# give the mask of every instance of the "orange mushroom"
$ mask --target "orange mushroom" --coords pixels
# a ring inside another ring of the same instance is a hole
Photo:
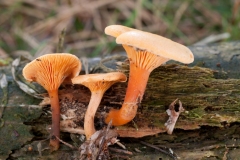
[[[25,79],[31,82],[33,81],[38,83],[45,88],[48,92],[50,98],[52,114],[52,125],[51,132],[50,145],[51,151],[57,150],[59,147],[59,141],[56,137],[60,137],[60,111],[58,93],[58,89],[61,84],[64,80],[68,81],[74,77],[78,75],[81,69],[81,63],[79,59],[75,56],[71,54],[65,53],[56,53],[52,54],[47,54],[40,57],[39,57],[26,65],[23,69],[23,75]]]
[[[95,114],[103,96],[103,95],[107,89],[115,83],[118,82],[126,82],[127,78],[125,74],[118,72],[113,72],[109,73],[99,74],[95,74],[81,75],[76,77],[72,79],[72,83],[75,84],[81,84],[89,88],[91,92],[91,98],[85,115],[84,124],[84,129],[87,140],[91,139],[90,138],[95,132],[96,131],[94,125],[94,118]]]
[[[186,47],[178,43],[174,42],[169,39],[153,34],[141,31],[135,29],[131,30],[120,30],[118,25],[117,32],[115,31],[113,34],[109,33],[108,34],[117,36],[116,42],[119,44],[122,44],[127,53],[129,60],[130,64],[130,68],[128,85],[124,102],[120,110],[111,110],[106,117],[105,122],[107,123],[112,119],[112,125],[117,126],[125,124],[132,120],[135,116],[137,111],[138,105],[141,101],[144,94],[147,82],[150,74],[153,70],[161,65],[171,59],[177,61],[187,64],[193,62],[194,58],[192,52]]]

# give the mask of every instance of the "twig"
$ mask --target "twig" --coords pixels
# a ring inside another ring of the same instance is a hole
[[[79,149],[70,144],[65,142],[56,136],[55,136],[59,141],[72,149],[74,149],[78,150]]]
[[[61,32],[60,37],[59,35],[59,40],[57,46],[56,53],[62,53],[63,51],[64,38],[66,33],[66,28],[64,28]]]
[[[133,125],[137,132],[139,130],[138,127],[138,125],[134,122],[136,121],[132,120]]]
[[[108,57],[101,60],[100,60],[99,64],[98,64],[95,66],[94,67],[92,70],[92,72],[93,72],[98,69],[102,69],[103,71],[108,73],[109,72],[113,72],[117,70],[110,68],[109,68],[103,64],[111,61],[120,61],[124,58],[126,58],[126,56],[122,55],[113,55],[115,56]]]
[[[133,153],[127,150],[120,149],[109,147],[109,150],[119,153],[121,153],[129,155],[133,155]]]
[[[176,10],[175,14],[172,27],[172,31],[169,36],[171,37],[174,32],[176,32],[176,29],[178,29],[178,25],[181,19],[184,14],[184,13],[187,9],[189,6],[190,2],[188,1],[184,1],[179,7],[177,11]]]
[[[123,144],[118,141],[115,143],[122,148],[125,149],[127,148],[123,145]]]
[[[230,38],[231,35],[228,33],[220,33],[222,34],[215,35],[211,35],[203,39],[198,42],[197,42],[194,44],[192,45],[197,46],[206,45],[212,43],[226,39]]]
[[[28,32],[20,30],[20,29],[17,28],[13,30],[15,34],[22,38],[30,47],[34,49],[38,47],[39,46],[39,42],[36,40],[37,39],[28,33]]]
[[[120,159],[128,159],[126,160],[131,159],[127,156],[116,154],[112,154],[114,155],[111,155],[112,160],[113,158]]]
[[[140,143],[152,148],[153,148],[169,156],[175,160],[177,160],[177,157],[171,153],[168,152],[162,149],[148,143],[141,141],[140,142]]]
[[[108,124],[108,127],[107,125],[106,131],[99,146],[99,149],[97,155],[98,155],[97,157],[98,159],[100,155],[100,151],[101,152],[103,147],[106,140],[106,137],[109,130],[112,124],[112,122],[111,120]]]
[[[223,147],[228,148],[238,148],[240,145],[230,144],[229,145],[223,144],[213,144],[215,145],[211,145],[204,147],[196,149],[196,151],[213,150],[211,149],[221,148],[225,148]]]

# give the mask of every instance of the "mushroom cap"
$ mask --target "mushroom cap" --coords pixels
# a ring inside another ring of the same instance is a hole
[[[107,26],[105,29],[105,34],[115,37],[117,37],[121,34],[127,32],[136,30],[138,29],[135,29],[128,27],[120,25],[109,25],[111,26]]]
[[[127,78],[126,75],[120,72],[113,72],[109,73],[104,73],[94,74],[80,75],[72,79],[72,83],[75,84],[81,84],[89,88],[92,92],[101,90],[104,92],[112,85],[117,82],[126,82]]]
[[[128,45],[134,47],[138,49],[145,50],[149,52],[165,58],[170,59],[184,63],[188,64],[194,61],[194,57],[190,49],[185,46],[166,38],[158,35],[146,32],[134,30],[135,31],[131,31],[123,33],[117,37],[116,42],[119,44]]]
[[[81,69],[81,63],[79,59],[74,55],[67,53],[55,53],[51,54],[47,54],[39,57],[34,60],[26,65],[23,69],[23,75],[25,79],[31,82],[33,81],[38,83],[44,87],[45,89],[49,91],[58,89],[61,84],[64,80],[69,80],[78,75]]]

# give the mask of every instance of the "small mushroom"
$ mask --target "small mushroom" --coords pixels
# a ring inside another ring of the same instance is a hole
[[[125,124],[132,120],[135,116],[137,111],[138,105],[141,101],[143,97],[148,79],[150,74],[153,70],[171,59],[177,61],[187,64],[193,62],[194,58],[192,52],[186,47],[180,44],[158,35],[153,34],[146,32],[136,30],[128,31],[122,33],[118,35],[116,41],[118,44],[122,44],[127,53],[130,64],[130,68],[128,85],[124,102],[120,110],[111,110],[106,117],[105,122],[107,123],[112,119],[112,125],[117,126]]]
[[[85,115],[84,124],[84,129],[87,140],[91,139],[90,138],[95,132],[96,131],[94,125],[94,117],[98,107],[105,92],[110,86],[117,82],[126,82],[127,78],[125,74],[118,72],[113,72],[109,73],[99,74],[95,74],[81,75],[76,77],[72,79],[72,83],[75,84],[81,84],[89,88],[91,92],[91,98]]]
[[[60,134],[60,111],[58,93],[58,89],[62,82],[66,80],[67,81],[78,75],[81,69],[81,63],[79,59],[75,56],[71,54],[65,53],[55,53],[53,54],[47,54],[40,57],[39,57],[26,65],[23,69],[23,75],[25,79],[31,82],[33,81],[38,83],[45,88],[48,92],[50,99],[52,114],[52,125],[51,132],[50,145],[51,151],[58,150],[59,146],[59,140],[55,137],[59,138]]]

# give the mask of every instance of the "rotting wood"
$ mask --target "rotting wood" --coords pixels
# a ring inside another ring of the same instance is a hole
[[[148,135],[152,135],[166,131],[164,124],[167,121],[168,117],[166,110],[171,103],[173,101],[177,98],[181,100],[186,111],[180,115],[178,122],[177,120],[176,128],[187,130],[191,130],[198,129],[202,126],[211,126],[224,127],[223,124],[228,123],[228,124],[240,121],[240,109],[239,105],[240,81],[239,79],[216,79],[213,71],[207,68],[195,67],[190,67],[174,64],[170,64],[168,65],[163,65],[157,69],[151,74],[143,100],[139,108],[137,116],[133,119],[134,123],[130,123],[126,125],[118,127],[115,127],[121,137],[142,137]],[[123,84],[117,84],[105,93],[98,114],[98,124],[102,124],[103,117],[100,117],[112,107],[116,108],[121,107],[121,102],[123,102],[124,95],[127,83]],[[63,90],[60,93],[62,97],[69,97],[69,93],[73,100],[87,104],[89,95],[85,88],[76,87],[71,89]],[[67,101],[65,106],[71,108],[71,104]],[[79,111],[76,111],[76,113],[80,112],[84,113],[84,109]],[[79,121],[83,119],[78,117]]]

